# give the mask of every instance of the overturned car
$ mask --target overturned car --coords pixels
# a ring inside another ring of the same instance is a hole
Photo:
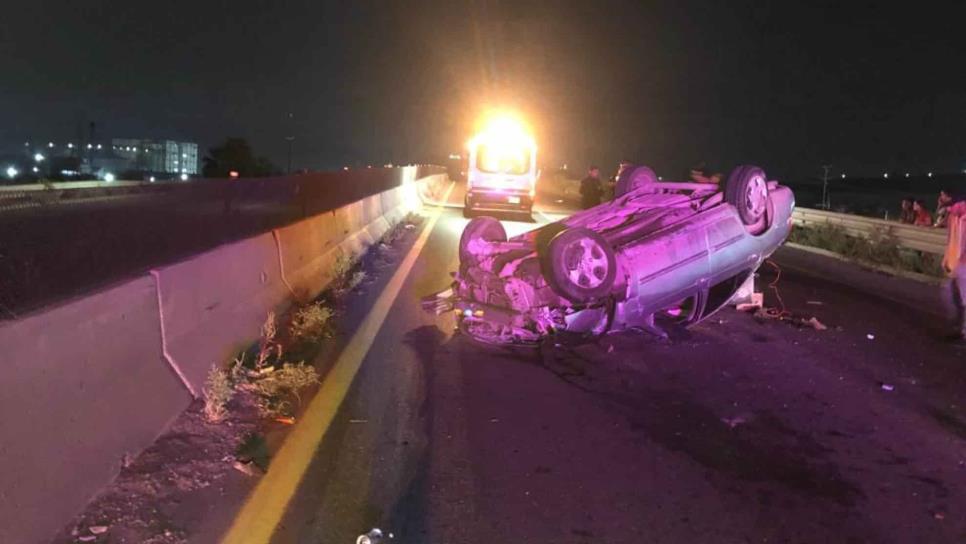
[[[792,226],[793,191],[767,178],[761,167],[740,166],[730,174],[723,191],[715,184],[662,182],[644,165],[624,171],[613,200],[509,239],[500,221],[488,216],[471,219],[462,233],[459,249],[460,267],[450,288],[422,300],[424,309],[438,314],[456,310],[461,331],[479,341],[492,344],[532,344],[553,333],[603,334],[612,330],[639,328],[663,335],[662,323],[696,324],[724,306],[770,254],[784,242]]]

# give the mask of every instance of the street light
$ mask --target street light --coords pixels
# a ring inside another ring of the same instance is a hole
[[[104,181],[108,182],[112,182],[116,179],[113,173],[106,173],[104,176]]]
[[[7,176],[11,179],[15,178],[19,173],[19,171],[13,166],[9,166],[6,170],[6,172]]]
[[[41,162],[45,159],[44,155],[40,153],[36,153],[34,156],[35,163],[36,162]]]
[[[188,179],[188,174],[184,173],[183,172],[180,176],[180,179],[183,181],[187,181]]]

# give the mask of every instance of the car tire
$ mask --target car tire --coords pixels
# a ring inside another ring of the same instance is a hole
[[[599,234],[587,228],[576,227],[564,230],[553,238],[541,256],[541,264],[544,275],[553,291],[560,296],[578,304],[589,303],[602,299],[611,293],[617,277],[617,262],[615,252],[608,242]]]
[[[725,188],[725,201],[735,207],[747,231],[754,235],[759,234],[768,228],[768,185],[766,173],[759,167],[751,165],[743,165],[734,169],[729,176]]]
[[[489,242],[507,242],[507,234],[501,222],[494,217],[486,216],[479,216],[472,219],[468,222],[462,233],[459,244],[459,255],[461,271],[465,271],[468,267],[475,266],[478,262],[477,257],[470,251],[470,246],[474,241],[483,240]]]
[[[615,198],[619,197],[643,187],[657,183],[658,179],[656,175],[652,169],[646,166],[636,166],[625,172],[621,177],[626,179],[619,180],[615,188]]]

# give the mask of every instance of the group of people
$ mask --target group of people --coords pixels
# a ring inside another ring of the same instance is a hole
[[[602,201],[605,193],[605,185],[600,176],[599,166],[591,165],[586,176],[580,181],[580,191],[583,210],[599,205]],[[700,164],[690,169],[690,176],[693,181],[700,183],[706,183],[720,185],[724,174],[710,171],[704,164]],[[616,188],[626,177],[622,179],[622,174],[634,165],[629,161],[620,161],[616,174],[610,178],[608,184],[613,186],[617,194],[622,192]]]
[[[949,209],[953,205],[955,200],[951,194],[945,190],[941,190],[937,202],[935,218],[926,207],[922,200],[907,197],[902,200],[899,219],[902,223],[919,226],[944,228],[948,226],[949,216]]]

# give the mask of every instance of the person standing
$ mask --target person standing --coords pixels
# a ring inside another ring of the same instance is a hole
[[[920,200],[915,200],[913,204],[914,219],[913,224],[917,226],[923,226],[928,227],[933,225],[932,217],[929,211],[925,208],[924,203]]]
[[[949,302],[954,310],[957,330],[954,334],[954,339],[960,342],[966,342],[966,201],[961,201],[948,207],[948,217],[947,245],[942,265],[949,278],[943,285],[944,299]]]
[[[907,197],[901,200],[901,207],[899,219],[901,223],[908,224],[913,224],[915,221],[915,213],[913,209],[913,197]]]
[[[587,209],[596,206],[600,204],[603,190],[598,166],[590,166],[587,176],[580,181],[580,191],[583,209]]]
[[[945,228],[947,225],[949,207],[953,202],[953,197],[949,192],[941,189],[937,202],[935,222],[934,227]]]

